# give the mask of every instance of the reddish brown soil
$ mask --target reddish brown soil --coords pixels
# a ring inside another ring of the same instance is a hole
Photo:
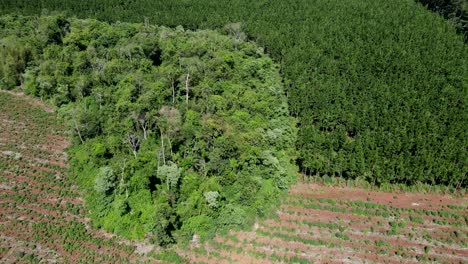
[[[288,262],[301,261],[311,263],[402,263],[431,262],[468,263],[468,250],[467,245],[468,229],[465,218],[468,214],[468,196],[457,197],[448,195],[408,193],[391,193],[344,187],[329,187],[320,184],[300,183],[292,187],[289,195],[277,213],[277,218],[261,220],[250,232],[231,232],[229,236],[215,238],[214,242],[204,244],[206,254],[187,253],[192,262],[221,263],[257,263]],[[457,215],[457,219],[445,216],[431,215],[434,210]],[[446,224],[439,224],[434,221],[445,221]],[[447,205],[457,205],[459,209]],[[369,207],[363,206],[370,203]],[[358,201],[363,203],[352,203]]]
[[[67,158],[64,149],[70,145],[63,126],[51,109],[41,102],[16,93],[0,91],[0,263],[115,263],[131,263],[143,261],[157,262],[153,259],[133,252],[137,249],[133,242],[117,238],[90,227],[89,222],[82,214],[84,210],[83,200],[79,197],[76,186],[71,186],[66,176]]]
[[[46,112],[50,113],[54,112],[53,108],[49,106],[40,100],[33,98],[30,97],[21,92],[18,92],[6,90],[1,90],[0,88],[0,93],[6,93],[11,95],[15,97],[15,98],[19,98],[21,99],[23,104],[25,104],[29,106],[35,106],[40,108]]]
[[[407,193],[403,192],[395,193],[390,193],[345,187],[326,187],[325,185],[319,184],[299,183],[291,191],[291,193],[303,197],[320,199],[318,198],[326,198],[337,199],[347,201],[365,201],[369,200],[374,203],[400,208],[435,210],[439,210],[444,206],[451,205],[468,204],[468,196],[461,198],[456,198],[450,195],[432,194]],[[394,198],[396,195],[397,199]]]

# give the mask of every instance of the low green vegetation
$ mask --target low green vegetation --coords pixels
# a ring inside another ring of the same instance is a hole
[[[211,235],[217,229],[242,227],[251,224],[256,215],[266,215],[294,179],[296,169],[292,161],[295,156],[294,145],[296,132],[294,120],[290,118],[278,67],[263,53],[263,49],[253,43],[237,37],[237,25],[228,26],[228,36],[214,31],[189,31],[180,27],[172,29],[144,24],[117,23],[112,25],[94,20],[69,19],[61,16],[23,17],[4,16],[0,20],[0,48],[1,76],[3,89],[18,86],[26,93],[46,100],[55,106],[70,128],[73,144],[68,150],[71,167],[70,171],[83,190],[94,225],[130,238],[148,237],[158,244],[168,244],[178,239],[187,241],[196,233],[202,237]]]

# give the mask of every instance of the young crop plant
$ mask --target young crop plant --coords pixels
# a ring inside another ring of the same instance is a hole
[[[24,63],[16,66],[9,60],[4,69],[15,72],[14,79],[6,80],[9,88],[21,81],[25,93],[49,101],[68,125],[73,143],[68,151],[72,176],[84,192],[93,225],[130,238],[149,238],[161,245],[191,239],[194,234],[204,237],[214,236],[215,230],[241,228],[253,224],[255,217],[269,214],[295,178],[296,168],[294,164],[296,134],[295,121],[290,116],[279,68],[255,43],[246,40],[234,29],[227,36],[211,30],[192,31],[179,27],[172,29],[145,24],[116,23],[110,24],[93,20],[70,19],[61,15],[34,17],[11,16],[0,17],[0,24],[5,30],[0,31],[0,52],[23,58]],[[26,53],[13,54],[13,47]],[[56,165],[47,165],[48,169],[55,170]],[[35,31],[37,24],[43,30]]]
[[[410,215],[409,218],[410,221],[414,223],[422,224],[424,223],[424,219],[422,217]]]
[[[74,188],[63,191],[62,188],[72,187],[68,178],[58,179],[58,175],[62,176],[66,167],[46,166],[47,161],[53,162],[57,156],[64,156],[62,142],[66,142],[63,127],[55,114],[42,112],[30,98],[15,94],[1,93],[0,100],[0,119],[9,121],[0,123],[2,137],[0,147],[0,152],[15,146],[21,146],[22,160],[10,159],[5,171],[16,171],[12,168],[19,168],[15,174],[1,173],[0,178],[5,179],[4,183],[10,186],[15,185],[16,189],[8,189],[0,194],[6,202],[0,205],[2,222],[1,234],[11,238],[11,240],[0,240],[0,246],[7,245],[11,250],[10,254],[0,256],[3,262],[9,263],[22,262],[38,263],[46,261],[87,263],[96,262],[114,258],[109,254],[118,254],[122,256],[115,260],[127,263],[129,254],[122,251],[123,247],[114,242],[100,252],[101,257],[93,258],[91,253],[102,237],[93,238],[97,231],[85,226],[84,215],[68,210],[65,201],[73,201],[74,206],[81,208],[81,203]],[[13,253],[22,251],[25,255],[20,259]],[[19,116],[10,115],[10,111],[18,112]],[[0,154],[0,160],[4,161],[5,156]],[[27,168],[36,167],[35,171]],[[53,143],[49,138],[54,138]]]

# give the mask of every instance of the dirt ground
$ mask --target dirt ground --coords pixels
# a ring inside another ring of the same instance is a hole
[[[421,262],[444,263],[468,263],[468,196],[456,197],[448,195],[408,193],[402,192],[394,193],[310,183],[300,183],[292,187],[286,200],[273,218],[259,220],[251,232],[232,231],[226,236],[219,236],[186,254],[192,262],[219,263],[269,263],[273,262],[296,263],[417,263]]]
[[[124,263],[146,261],[156,262],[156,260],[137,253],[142,250],[146,252],[151,245],[119,239],[108,233],[92,228],[85,214],[84,203],[77,188],[67,177],[67,157],[65,150],[69,143],[64,125],[57,117],[51,108],[39,101],[17,93],[7,92],[0,92],[0,263]]]

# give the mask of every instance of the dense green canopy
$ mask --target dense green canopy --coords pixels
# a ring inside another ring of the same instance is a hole
[[[282,1],[212,0],[184,1],[136,0],[128,1],[108,0],[98,1],[44,0],[40,1],[16,0],[5,1],[0,10],[5,13],[37,13],[57,10],[82,17],[93,17],[109,21],[142,21],[171,26],[182,25],[189,28],[223,28],[227,23],[240,22],[249,36],[265,47],[268,53],[281,64],[281,72],[285,81],[291,113],[299,118],[299,133],[297,146],[301,171],[309,175],[325,175],[352,178],[360,177],[376,183],[399,183],[414,184],[419,182],[466,187],[468,167],[467,146],[468,56],[467,47],[452,25],[413,0],[382,1],[378,0],[304,0]],[[421,1],[425,3],[446,1]],[[455,5],[457,9],[466,7]]]
[[[150,237],[160,244],[169,243],[176,238],[187,239],[195,233],[205,235],[219,228],[233,228],[251,224],[255,216],[267,213],[294,179],[296,169],[294,165],[296,133],[294,120],[290,118],[278,67],[256,44],[239,37],[238,25],[231,25],[227,30],[231,35],[222,35],[214,31],[189,31],[179,27],[172,29],[145,24],[116,23],[111,25],[94,20],[69,19],[62,16],[24,17],[0,17],[0,66],[0,76],[3,88],[12,88],[19,84],[26,93],[51,101],[69,124],[74,145],[69,149],[72,174],[83,189],[94,224],[122,235],[134,238]]]
[[[468,39],[468,1],[464,0],[416,0],[426,7],[431,10],[438,13],[452,23],[460,34],[463,34],[467,43]]]

